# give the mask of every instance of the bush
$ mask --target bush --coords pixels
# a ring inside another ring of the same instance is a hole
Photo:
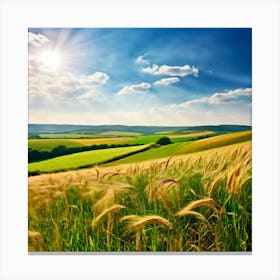
[[[158,139],[156,143],[157,144],[162,145],[166,145],[171,144],[171,140],[167,137],[163,137],[159,139]]]

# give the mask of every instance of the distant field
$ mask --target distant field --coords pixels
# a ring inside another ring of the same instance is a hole
[[[138,136],[142,134],[137,132],[132,132],[126,131],[128,132],[118,131],[105,131],[107,132],[103,132],[98,135],[109,136],[123,136],[121,137],[128,136]]]
[[[187,143],[173,143],[175,144],[165,145],[167,146],[154,147],[146,151],[133,155],[127,157],[107,164],[105,165],[116,165],[126,163],[134,163],[149,160],[160,158],[167,157],[177,154],[178,149],[182,146],[185,145],[190,145]]]
[[[131,140],[126,143],[130,144],[147,144],[155,142],[159,139],[162,138],[162,135],[147,135],[143,136],[140,136]]]
[[[76,169],[89,166],[107,161],[116,158],[128,155],[135,152],[140,151],[149,147],[149,145],[143,145],[143,146],[115,148],[106,149],[90,151],[82,152],[69,155],[62,156],[51,159],[38,162],[30,163],[28,165],[28,170],[31,174],[33,172],[44,173],[48,173],[67,170],[72,169]]]
[[[50,133],[46,134],[40,134],[38,135],[42,138],[57,139],[67,139],[84,138],[96,138],[101,137],[103,136],[98,136],[98,134],[88,134],[70,133]]]
[[[165,136],[169,137],[173,143],[179,142],[183,142],[190,141],[191,138],[194,137],[204,136],[213,134],[215,132],[209,131],[197,132],[185,133],[185,132],[181,134],[175,133],[177,134],[170,134],[171,132],[169,131],[165,131],[169,133],[159,133],[151,135],[143,135],[133,139],[127,142],[127,143],[132,144],[146,144],[155,142],[162,137]]]
[[[178,149],[177,153],[180,154],[189,153],[219,147],[233,144],[252,140],[252,132],[251,130],[249,131],[235,132],[233,133],[225,134],[205,139],[198,140],[193,142],[191,142],[187,145],[183,145]]]
[[[44,149],[45,150],[50,151],[54,148],[60,145],[63,145],[67,147],[67,148],[74,147],[79,147],[83,146],[83,144],[71,140],[55,139],[28,139],[28,148],[30,148],[40,150]]]
[[[196,137],[200,136],[209,135],[215,133],[212,131],[204,131],[202,132],[186,133],[182,134],[178,134],[168,135],[169,138],[176,138],[191,137]]]
[[[174,133],[176,131],[171,130],[169,131],[164,131],[154,133],[157,135],[165,135]]]
[[[133,155],[127,157],[113,162],[106,165],[113,165],[125,163],[133,163],[148,160],[177,155],[201,151],[213,148],[216,148],[228,145],[234,144],[251,140],[252,135],[252,131],[243,131],[245,132],[240,132],[221,135],[205,139],[189,142],[181,142],[159,147],[154,147],[146,151]]]
[[[92,138],[117,137],[131,137],[140,136],[141,134],[142,133],[135,132],[109,131],[105,131],[107,132],[95,133],[46,133],[40,134],[38,135],[42,138],[59,139],[77,139],[84,138],[88,139]]]
[[[72,141],[83,145],[88,146],[95,144],[97,145],[104,144],[118,144],[125,143],[134,138],[130,137],[120,137],[112,138],[108,137],[110,138],[103,138],[85,139],[72,139]]]

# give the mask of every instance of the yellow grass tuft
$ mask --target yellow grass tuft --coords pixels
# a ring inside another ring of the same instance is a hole
[[[111,242],[111,235],[113,231],[114,219],[114,215],[120,211],[121,209],[126,208],[125,206],[116,204],[109,208],[104,210],[103,212],[94,219],[92,221],[92,228],[96,228],[95,227],[101,220],[107,216],[107,249],[110,250]]]
[[[217,176],[210,186],[208,193],[208,196],[211,196],[212,193],[216,188],[220,181],[224,178],[224,174],[222,172],[221,174]]]
[[[160,216],[156,215],[139,216],[137,215],[128,215],[119,220],[122,222],[127,222],[128,224],[128,231],[131,231],[139,229],[151,224],[156,224],[162,227],[170,229],[173,229],[173,225],[166,219]]]
[[[209,197],[190,202],[187,206],[183,208],[175,214],[179,216],[184,216],[185,214],[183,213],[187,212],[191,211],[191,210],[200,206],[206,206],[210,207],[214,209],[216,209],[215,207],[216,203],[215,202],[212,198]]]
[[[204,216],[198,212],[194,211],[186,210],[183,209],[179,211],[174,215],[177,216],[181,216],[179,217],[190,215],[194,216],[200,220],[208,224],[209,225],[210,225],[209,221],[204,217],[206,216]],[[183,210],[185,211],[182,211]]]
[[[120,209],[126,208],[125,206],[116,204],[111,207],[107,209],[106,209],[94,219],[92,221],[92,227],[94,228],[102,219],[108,215],[116,213],[120,211]]]
[[[166,193],[172,188],[175,186],[176,186],[180,187],[179,183],[174,179],[162,179],[153,189],[152,184],[148,184],[147,188],[149,199],[150,202],[154,200],[157,196],[157,195],[161,195]]]

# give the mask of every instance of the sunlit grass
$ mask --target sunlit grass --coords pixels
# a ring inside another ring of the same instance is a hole
[[[43,173],[48,173],[73,169],[78,169],[78,168],[94,166],[94,165],[110,161],[111,160],[117,159],[135,152],[148,148],[149,145],[144,145],[138,146],[115,148],[112,148],[97,150],[81,152],[68,155],[61,156],[51,159],[30,163],[28,165],[28,171],[31,173],[37,172],[38,174]]]
[[[124,168],[120,166],[94,169],[33,177],[29,178],[28,222],[29,230],[29,251],[251,251],[252,246],[251,231],[252,198],[251,165],[251,142],[245,143],[173,158],[144,165],[133,164]]]

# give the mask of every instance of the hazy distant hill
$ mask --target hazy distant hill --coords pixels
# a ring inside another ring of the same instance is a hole
[[[67,125],[45,124],[28,124],[28,134],[53,133],[100,133],[108,131],[137,132],[144,134],[152,134],[157,132],[166,131],[173,131],[196,130],[208,130],[216,132],[231,132],[248,130],[252,128],[251,126],[237,125],[220,125],[190,126],[143,126],[135,126],[113,125],[102,125],[98,126],[88,125]]]

